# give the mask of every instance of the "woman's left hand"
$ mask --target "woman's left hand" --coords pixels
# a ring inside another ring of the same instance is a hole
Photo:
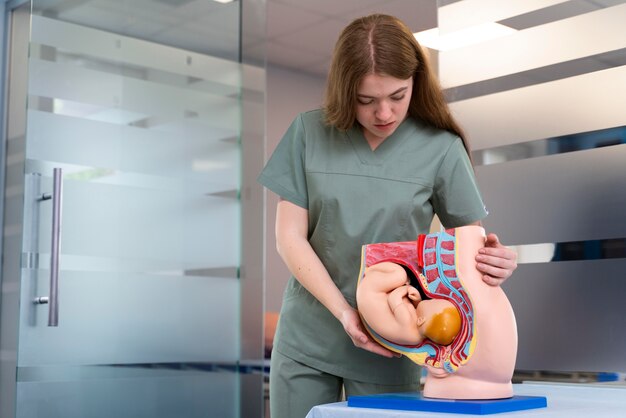
[[[496,234],[491,233],[487,235],[484,248],[480,249],[478,255],[476,256],[477,268],[483,275],[483,281],[492,286],[500,286],[513,272],[517,267],[517,253],[509,248],[501,244]]]

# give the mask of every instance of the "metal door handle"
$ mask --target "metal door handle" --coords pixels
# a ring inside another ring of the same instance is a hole
[[[61,168],[53,168],[53,195],[45,194],[40,199],[45,200],[52,199],[52,229],[50,267],[50,290],[49,297],[44,296],[35,298],[34,302],[40,304],[48,304],[48,326],[53,327],[58,326],[58,280],[61,231],[62,205],[62,184],[63,176]]]

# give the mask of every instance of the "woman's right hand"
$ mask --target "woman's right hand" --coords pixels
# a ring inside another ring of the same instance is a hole
[[[387,349],[376,342],[364,331],[364,327],[361,321],[360,317],[355,309],[350,307],[342,312],[340,321],[345,331],[351,339],[354,345],[363,349],[388,358],[400,357],[401,355]]]

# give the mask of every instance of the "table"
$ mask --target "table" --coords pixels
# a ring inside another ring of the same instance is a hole
[[[487,416],[495,417],[554,418],[626,418],[626,386],[607,386],[595,384],[561,384],[539,383],[514,384],[514,391],[515,395],[538,396],[547,396],[548,408],[502,413]],[[346,402],[340,402],[316,406],[307,414],[306,418],[417,418],[432,417],[467,418],[473,415],[458,414],[386,410],[348,407]]]

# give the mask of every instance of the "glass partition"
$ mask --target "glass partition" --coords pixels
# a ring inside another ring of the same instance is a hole
[[[489,215],[484,222],[486,228],[497,233],[504,244],[517,247],[519,268],[504,286],[516,314],[519,337],[517,368],[521,379],[540,375],[552,380],[555,376],[572,381],[624,380],[626,374],[624,321],[626,310],[622,299],[626,289],[621,273],[626,267],[626,225],[623,214],[626,203],[626,64],[626,3],[622,0],[591,2],[561,1],[495,2],[490,0],[438,1],[439,25],[447,35],[462,37],[466,45],[454,45],[438,53],[440,78],[449,95],[451,109],[464,129],[475,152],[476,175]],[[467,29],[481,29],[485,37],[471,36]]]
[[[2,401],[0,416],[33,417],[237,417],[240,411],[241,285],[239,274],[241,265],[242,73],[240,46],[240,1],[227,3],[205,0],[96,0],[77,2],[34,0],[12,14],[9,122],[7,137],[2,318],[19,317],[18,328],[3,330],[3,349],[15,344],[15,353],[3,362],[3,401],[16,397],[14,411]],[[49,326],[49,306],[58,306],[58,326]],[[17,369],[17,383],[10,389],[11,361]],[[58,288],[50,281],[58,258]],[[54,223],[55,207],[59,208],[61,227]],[[62,180],[55,182],[54,172],[62,172]]]

